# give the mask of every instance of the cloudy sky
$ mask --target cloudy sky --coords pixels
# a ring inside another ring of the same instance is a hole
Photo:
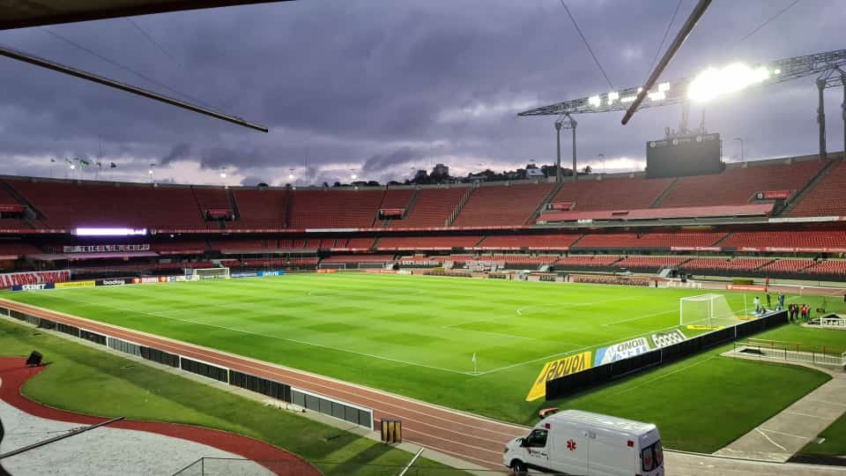
[[[499,170],[555,160],[554,118],[517,118],[516,113],[527,108],[605,92],[609,89],[558,0],[300,0],[293,2],[137,17],[131,21],[120,19],[0,32],[0,44],[94,72],[218,109],[268,126],[272,132],[264,134],[13,61],[0,58],[0,159],[7,174],[65,177],[69,171],[60,163],[66,158],[83,157],[119,165],[100,178],[147,181],[149,164],[156,163],[155,179],[182,183],[285,184],[290,173],[303,185],[307,159],[312,183],[348,179],[351,174],[380,182],[408,177],[413,169],[445,163],[457,174],[489,167]],[[668,80],[739,60],[752,63],[843,48],[842,33],[846,2],[839,0],[803,0],[751,37],[740,39],[795,0],[716,0],[662,79]],[[748,160],[816,152],[816,91],[811,77],[722,99],[704,109],[707,130],[723,133],[726,160],[739,160],[738,136],[744,138]],[[616,88],[642,85],[678,1],[674,0],[565,0]],[[646,141],[662,137],[665,126],[678,127],[680,106],[640,111],[628,126],[620,126],[621,113],[577,116],[579,160],[610,172],[643,168]],[[843,148],[840,106],[843,90],[829,90],[826,103],[830,151]],[[669,38],[674,36],[697,0],[683,0]],[[693,107],[690,122],[698,124],[703,108]],[[126,70],[95,56],[92,52],[121,64]],[[93,168],[83,172],[82,178],[94,178]],[[223,166],[228,178],[219,178]]]

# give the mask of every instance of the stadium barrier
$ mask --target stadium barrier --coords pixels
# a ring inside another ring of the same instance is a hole
[[[745,321],[733,326],[717,330],[676,343],[621,360],[587,369],[580,372],[546,381],[546,400],[552,400],[564,397],[593,388],[653,367],[663,366],[728,342],[753,335],[766,330],[788,323],[787,311],[779,311],[754,320]]]
[[[110,336],[86,330],[69,324],[59,323],[12,309],[0,306],[0,315],[4,315],[43,329],[53,330],[111,348],[117,351],[142,358],[146,360],[179,369],[276,399],[286,403],[293,404],[305,409],[314,411],[364,427],[372,431],[374,427],[373,410],[293,387],[284,383],[266,379],[239,371],[175,354]]]

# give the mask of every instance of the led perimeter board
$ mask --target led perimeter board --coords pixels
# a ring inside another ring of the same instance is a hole
[[[719,133],[681,137],[647,142],[647,178],[680,177],[684,176],[719,173],[722,169],[721,156],[721,142]]]

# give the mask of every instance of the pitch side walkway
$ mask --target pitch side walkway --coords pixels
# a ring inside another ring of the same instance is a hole
[[[714,455],[780,462],[785,462],[843,414],[846,410],[846,372],[832,372],[816,367],[811,367],[817,370],[829,373],[833,378],[764,423],[732,443],[716,452]],[[734,358],[745,358],[731,353]],[[766,398],[765,394],[755,398]]]
[[[490,469],[502,469],[501,456],[507,440],[528,434],[528,428],[496,421],[364,387],[293,369],[133,330],[6,300],[0,300],[4,307],[51,320],[80,327],[187,357],[285,383],[312,392],[373,409],[376,427],[382,418],[395,418],[403,421],[403,438],[412,442]]]

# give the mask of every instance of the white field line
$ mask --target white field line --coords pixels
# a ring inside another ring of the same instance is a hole
[[[620,301],[635,299],[637,297],[631,296],[632,297],[619,298],[596,301],[593,302],[565,304],[554,303],[526,306],[517,309],[516,312],[519,315],[523,315],[523,311],[530,309],[554,307],[561,308],[579,307],[583,306],[603,304],[606,303]]]
[[[622,391],[618,392],[618,394],[622,394],[648,385],[656,381],[660,380],[669,376],[686,370],[716,357],[717,356],[710,356],[702,360],[686,366],[680,368],[673,371],[649,380],[641,384],[627,389]]]
[[[787,449],[774,441],[765,433],[758,428],[754,429],[768,441],[772,444],[779,448],[783,451],[787,451]]]
[[[809,439],[809,437],[807,436],[798,435],[790,433],[787,433],[779,431],[767,429],[760,427],[758,429],[765,432],[776,434],[793,437],[801,439]]]
[[[357,355],[408,365],[442,371],[456,374],[472,376],[477,375],[470,371],[462,371],[423,364],[382,356],[339,348],[331,346],[295,339],[281,337],[235,328],[185,319],[180,319],[160,313],[145,312],[132,309],[102,304],[97,302],[78,299],[61,298],[76,302],[81,302],[101,307],[141,314],[187,323],[237,332],[245,334],[271,338],[276,340],[280,340],[305,345]]]
[[[679,312],[675,309],[672,310],[650,314],[636,317],[603,324],[602,323],[602,327],[607,327],[618,324],[642,319],[672,313]]]
[[[524,340],[528,340],[537,341],[538,339],[523,336],[506,334],[498,333],[494,332],[477,330],[473,329],[457,329],[459,331],[471,332],[484,334],[491,335],[504,338]],[[440,326],[441,329],[447,329],[452,331],[456,331],[456,329],[450,326]]]
[[[831,418],[818,416],[800,412],[792,411],[787,411],[787,410],[783,412],[783,413],[801,416],[809,418],[819,419],[818,420],[830,421],[830,419]]]

